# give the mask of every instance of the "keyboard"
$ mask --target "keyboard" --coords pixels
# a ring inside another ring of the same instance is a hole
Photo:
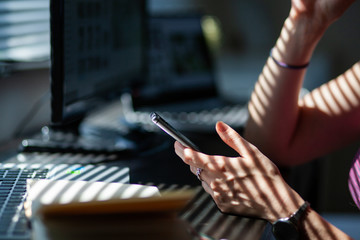
[[[0,171],[0,239],[27,239],[31,237],[28,231],[28,223],[25,214],[23,205],[27,195],[26,187],[27,187],[26,179],[43,179],[47,177],[48,171],[47,169],[35,169],[13,168],[2,168]]]
[[[175,111],[169,111],[170,107],[169,106],[161,107],[157,106],[149,107],[139,110],[133,108],[131,96],[124,94],[121,99],[120,103],[117,103],[106,111],[117,111],[118,125],[119,123],[119,116],[123,116],[122,120],[122,124],[137,125],[150,132],[158,131],[159,130],[152,122],[150,118],[150,113],[155,111],[159,114],[168,122],[177,129],[182,131],[203,132],[213,131],[217,121],[223,121],[235,129],[239,129],[244,127],[248,118],[247,103],[237,104],[227,104],[216,99],[205,100],[194,103],[182,103],[177,105],[172,108]],[[100,121],[93,120],[98,116],[94,116],[92,121],[99,123]],[[109,115],[104,112],[103,114],[97,114],[99,116]]]
[[[87,163],[91,162],[95,163],[99,160],[104,162],[103,156],[75,154],[25,153],[21,153],[6,163],[0,163],[0,239],[7,239],[30,240],[31,236],[30,223],[28,219],[25,215],[24,207],[23,206],[27,196],[27,179],[50,179],[55,180],[59,179],[70,180],[98,181],[109,182],[129,183],[129,167],[111,166],[100,164],[81,164],[81,162]],[[10,162],[15,160],[22,163],[16,163]]]
[[[236,129],[244,127],[248,117],[247,107],[243,105],[230,105],[219,108],[215,108],[208,110],[197,111],[189,112],[179,112],[157,111],[163,118],[173,126],[178,129],[183,131],[202,132],[206,132],[211,131],[215,129],[215,125],[218,121],[222,121],[226,123],[232,127]],[[135,111],[131,112],[127,112],[125,115],[125,119],[129,122],[139,124],[149,131],[157,131],[158,129],[150,120],[150,111]]]

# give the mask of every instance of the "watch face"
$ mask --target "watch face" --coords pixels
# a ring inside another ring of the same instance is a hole
[[[273,233],[277,240],[295,240],[299,239],[299,235],[297,227],[292,222],[287,219],[278,219],[273,225]]]

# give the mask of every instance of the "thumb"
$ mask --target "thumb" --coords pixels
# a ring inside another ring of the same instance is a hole
[[[233,129],[229,126],[223,122],[219,121],[216,125],[216,130],[218,134],[222,140],[224,142],[230,147],[240,154],[240,156],[247,156],[252,145],[243,138]]]

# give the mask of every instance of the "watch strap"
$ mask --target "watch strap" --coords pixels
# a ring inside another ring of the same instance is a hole
[[[307,211],[309,208],[310,207],[310,203],[306,201],[305,202],[305,203],[301,205],[299,209],[294,213],[290,216],[290,220],[295,224],[297,225],[298,223]]]

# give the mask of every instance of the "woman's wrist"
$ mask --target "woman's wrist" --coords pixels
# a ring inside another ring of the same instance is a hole
[[[312,56],[314,50],[324,33],[327,28],[316,26],[306,19],[304,18],[293,18],[289,16],[284,23],[280,36],[273,50],[272,55],[277,61],[290,65],[299,66],[306,65],[310,60]]]
[[[272,197],[271,206],[271,210],[272,209],[271,213],[267,218],[268,221],[272,223],[281,218],[285,218],[288,217],[295,212],[304,204],[305,200],[294,190],[285,182],[280,183],[282,184],[277,185],[278,187],[278,193],[280,194],[278,198],[276,197]],[[282,185],[284,187],[279,187]]]
[[[288,18],[295,22],[299,24],[305,29],[307,29],[307,33],[311,35],[316,36],[319,38],[323,35],[326,30],[331,24],[333,21],[328,20],[326,17],[321,17],[321,14],[315,13],[309,14],[311,13],[298,11],[293,8],[291,8]]]

